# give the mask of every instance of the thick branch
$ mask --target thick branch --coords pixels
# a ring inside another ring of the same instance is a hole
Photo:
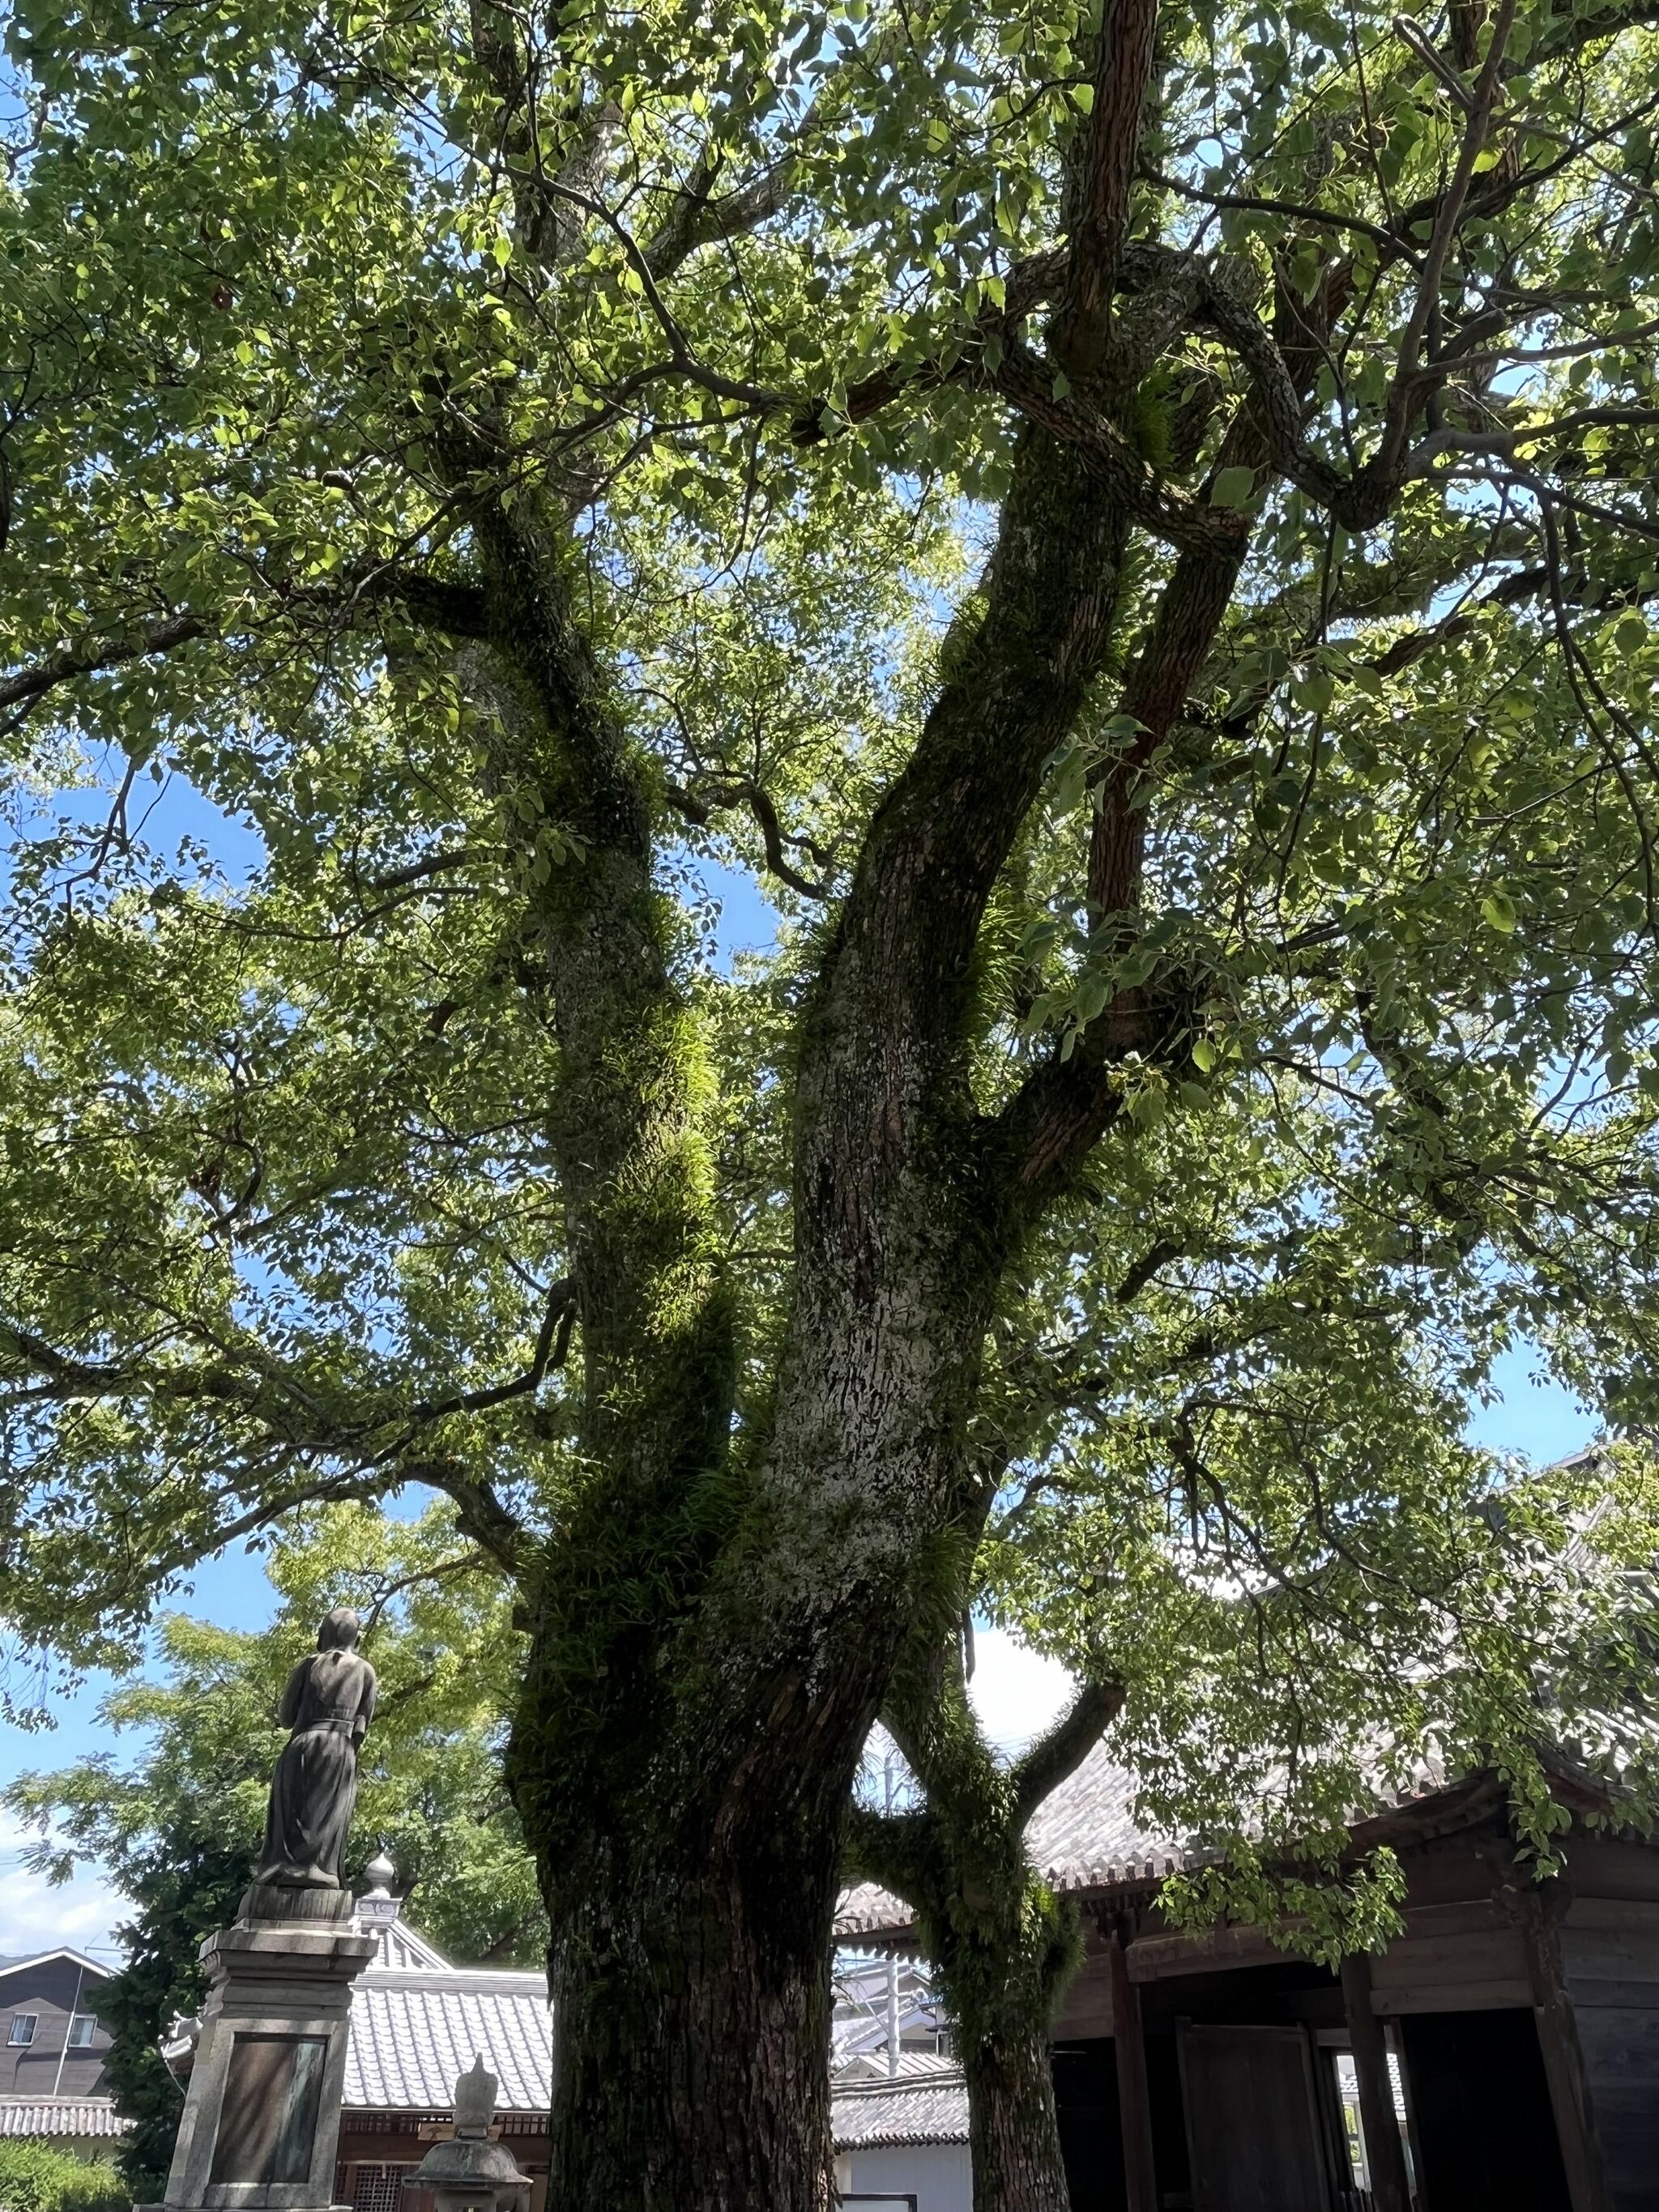
[[[846,1881],[872,1882],[901,1899],[914,1911],[924,1910],[929,1901],[918,1847],[928,1816],[923,1812],[885,1813],[854,1798],[849,1802],[844,1819],[842,1848],[842,1871]]]
[[[48,655],[32,666],[0,679],[0,713],[15,707],[27,707],[55,688],[78,677],[103,672],[141,659],[165,654],[208,635],[208,626],[197,616],[180,612],[167,617],[131,636],[99,641],[90,638]]]
[[[1017,1815],[1023,1828],[1045,1799],[1083,1763],[1121,1708],[1126,1692],[1121,1684],[1085,1683],[1070,1708],[1017,1762],[1012,1771]]]
[[[1249,542],[1247,526],[1227,544],[1202,544],[1183,550],[1160,597],[1149,632],[1131,668],[1122,698],[1122,711],[1140,726],[1135,741],[1108,767],[1091,831],[1088,893],[1098,914],[1132,915],[1139,900],[1146,839],[1148,765],[1179,715],[1231,602]],[[1141,987],[1121,992],[1066,1053],[1060,1045],[1024,1082],[993,1127],[992,1139],[1010,1180],[1006,1188],[1018,1213],[1032,1217],[1119,1116],[1122,1101],[1110,1083],[1111,1072],[1131,1049],[1148,1057],[1182,1046],[1182,1017],[1179,1003],[1163,1008]],[[1264,332],[1300,405],[1314,386],[1325,339],[1347,296],[1349,275],[1340,264],[1328,271],[1311,301],[1304,304],[1282,285],[1276,293],[1276,335]],[[1267,465],[1283,422],[1283,401],[1269,404],[1255,386],[1224,437],[1215,470]]]
[[[328,590],[292,586],[281,578],[270,585],[267,621],[281,611],[304,611],[347,617],[396,604],[410,621],[461,638],[484,635],[488,613],[483,593],[473,586],[398,566],[375,564]],[[267,623],[250,619],[217,628],[197,614],[179,611],[126,635],[88,638],[46,655],[32,665],[0,678],[0,714],[15,708],[17,720],[40,700],[76,678],[105,673],[143,659],[162,657],[198,641],[257,635]]]
[[[1142,108],[1152,75],[1158,11],[1156,0],[1103,0],[1079,217],[1071,246],[1066,299],[1054,334],[1054,350],[1071,372],[1085,376],[1097,371],[1103,361],[1109,332],[1110,301],[1127,225],[1130,191],[1136,170]]]
[[[1120,1305],[1128,1305],[1164,1267],[1182,1255],[1185,1248],[1180,1240],[1160,1238],[1155,1240],[1140,1257],[1128,1267],[1113,1295],[1115,1303]]]
[[[536,1548],[525,1525],[504,1506],[487,1480],[465,1470],[452,1461],[411,1463],[397,1470],[397,1482],[417,1481],[447,1494],[456,1508],[456,1526],[515,1579],[526,1577],[533,1568]]]
[[[787,198],[795,170],[793,161],[783,158],[736,190],[717,198],[711,188],[719,170],[702,165],[676,197],[672,210],[659,231],[642,249],[645,264],[654,281],[664,283],[701,247],[747,234],[780,210]]]
[[[1614,5],[1589,15],[1563,12],[1558,16],[1548,18],[1524,61],[1506,65],[1505,76],[1532,70],[1547,63],[1583,51],[1586,46],[1620,36],[1627,30],[1647,27],[1659,22],[1659,0],[1629,0],[1629,4]]]
[[[1129,518],[1158,538],[1178,548],[1221,551],[1243,545],[1249,532],[1247,519],[1231,511],[1200,504],[1167,483],[1105,416],[1067,396],[1056,395],[1054,371],[1022,342],[1005,341],[1000,363],[988,374],[995,389],[1072,450]]]

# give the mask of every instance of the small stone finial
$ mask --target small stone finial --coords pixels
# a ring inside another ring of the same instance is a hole
[[[498,2087],[498,2078],[486,2068],[481,2056],[476,2056],[471,2069],[459,2076],[454,2086],[454,2113],[456,2137],[479,2139],[486,2136],[493,2117]]]
[[[364,1873],[368,1887],[365,1894],[379,1898],[387,1897],[397,1873],[394,1864],[383,1848],[367,1864]]]

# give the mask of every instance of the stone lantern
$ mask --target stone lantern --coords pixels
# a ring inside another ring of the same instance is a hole
[[[477,2056],[471,2069],[459,2076],[454,2086],[454,2133],[452,2139],[434,2143],[406,2181],[405,2187],[434,2192],[435,2212],[525,2212],[532,2186],[531,2178],[519,2170],[511,2152],[489,2135],[499,2082]]]

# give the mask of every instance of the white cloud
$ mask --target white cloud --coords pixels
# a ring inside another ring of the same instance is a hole
[[[975,1639],[975,1671],[969,1687],[970,1698],[986,1735],[999,1749],[1012,1752],[1024,1748],[1067,1705],[1075,1690],[1075,1680],[1059,1662],[1019,1644],[1004,1630],[992,1628],[977,1632]]]
[[[98,1869],[82,1869],[69,1883],[54,1887],[43,1877],[29,1873],[21,1863],[24,1847],[33,1840],[33,1832],[0,1814],[0,1956],[26,1955],[64,1945],[115,1963],[118,1957],[111,1930],[124,1905]]]

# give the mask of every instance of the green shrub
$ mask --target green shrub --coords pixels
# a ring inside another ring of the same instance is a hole
[[[106,2160],[83,2161],[40,2142],[0,2141],[0,2212],[130,2212],[131,2198],[115,2165]]]

